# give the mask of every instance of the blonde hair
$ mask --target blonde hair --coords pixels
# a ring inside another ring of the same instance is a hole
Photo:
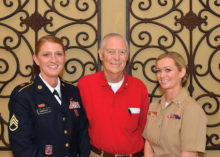
[[[164,58],[168,58],[166,57],[173,59],[174,62],[177,67],[180,72],[184,67],[186,70],[186,72],[184,76],[181,81],[182,86],[184,86],[186,84],[188,77],[187,67],[184,59],[179,53],[175,52],[166,52],[158,56],[157,60],[156,58],[156,63],[160,60]]]

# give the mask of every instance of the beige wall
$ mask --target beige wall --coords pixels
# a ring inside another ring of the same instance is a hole
[[[125,9],[126,4],[126,0],[102,0],[102,10],[101,14],[102,20],[101,18],[102,29],[101,34],[102,32],[102,37],[109,33],[115,32],[113,33],[118,33],[126,37],[126,16],[126,7]]]
[[[126,37],[126,0],[101,0],[102,5],[101,12],[101,30],[102,38],[106,34],[111,32],[115,32],[120,34]],[[6,120],[8,120],[8,109],[7,105],[8,101],[8,98],[0,98],[1,105],[0,106],[0,110],[2,117]],[[31,78],[27,78],[17,77],[15,81],[10,85],[8,87],[4,94],[8,94],[11,91],[15,84],[19,84],[22,82],[27,81]],[[220,151],[206,151],[205,155],[200,155],[207,157],[220,157]],[[133,75],[142,79],[146,84],[151,91],[153,86],[143,78],[143,76],[138,72],[133,71]],[[21,62],[31,62],[27,64],[31,64],[32,61],[30,54],[21,53],[21,58],[29,58],[29,60],[26,59]],[[213,90],[220,93],[219,83],[213,83],[210,80],[209,85],[212,86]],[[12,157],[11,152],[4,151],[0,151],[0,157]],[[2,27],[0,27],[0,31],[3,35],[0,35],[1,40],[1,36],[5,36],[7,34],[13,34],[13,32],[9,32]],[[0,10],[1,10],[0,14],[4,14],[4,12],[7,12],[14,9],[10,8],[1,8],[2,5],[0,1]],[[209,122],[214,122],[219,121],[219,114],[211,119],[209,117]],[[6,56],[11,65],[15,64],[13,57],[9,55],[10,56]],[[97,54],[97,45],[91,48],[93,55],[97,57],[96,52]],[[2,75],[0,74],[1,79],[4,78],[6,79],[11,77],[9,73]],[[63,77],[67,80],[71,80],[73,77],[64,73]],[[31,36],[34,34],[31,31],[25,35],[31,40],[32,40]],[[220,132],[220,127],[217,127],[216,130],[208,130],[208,132]],[[137,51],[135,47],[131,45],[131,57],[133,52]],[[187,10],[188,3],[186,3],[182,6],[182,10]],[[7,21],[3,21],[12,25],[15,21],[10,19]],[[81,58],[90,60],[88,56],[83,54]],[[26,9],[34,10],[32,5],[28,5]],[[182,33],[182,37],[186,39],[188,38],[187,34]],[[150,14],[157,14],[158,9],[157,11],[148,12]],[[197,59],[202,61],[204,60],[204,56],[200,57]],[[131,25],[136,20],[131,18]],[[15,69],[14,70],[12,66],[10,70],[12,74]],[[0,59],[4,53],[0,51]],[[93,72],[87,70],[86,74]],[[41,4],[42,10],[46,9]],[[43,29],[39,33],[44,34]],[[160,22],[165,22],[169,19],[163,19],[166,20]],[[62,19],[58,19],[62,24]],[[73,57],[69,53],[69,58]],[[220,71],[216,67],[217,73]],[[155,33],[161,33],[156,30]],[[198,5],[198,9],[202,6]],[[211,23],[215,23],[214,19]],[[34,40],[30,43],[34,44]],[[77,74],[75,77],[81,76]],[[26,46],[21,48],[26,49]],[[21,51],[17,50],[18,54]],[[63,33],[69,33],[68,32],[60,32]],[[176,49],[179,48],[177,44]],[[153,30],[154,28],[148,28]],[[144,56],[140,56],[141,59]],[[0,143],[0,146],[2,146],[2,143]],[[0,88],[2,85],[0,83]],[[219,58],[219,54],[217,57]],[[208,81],[207,79],[204,81]],[[219,24],[219,18],[218,21]],[[216,61],[219,62],[219,60]]]

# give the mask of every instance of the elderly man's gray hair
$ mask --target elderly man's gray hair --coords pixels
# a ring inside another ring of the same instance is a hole
[[[126,45],[126,49],[129,54],[129,52],[128,43],[126,39],[121,35],[117,33],[110,33],[106,35],[105,35],[103,39],[100,44],[100,49],[102,53],[103,51],[103,49],[106,43],[106,40],[111,37],[118,37],[124,40],[124,41]]]

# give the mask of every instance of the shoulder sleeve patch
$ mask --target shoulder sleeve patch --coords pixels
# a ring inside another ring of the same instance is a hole
[[[64,86],[66,85],[64,83],[71,85],[75,86],[74,85],[72,82],[70,82],[66,81],[62,79],[61,78],[62,82],[61,82],[63,87]]]
[[[9,127],[10,131],[16,131],[18,128],[18,124],[19,124],[18,120],[14,114],[13,115],[10,120]]]
[[[29,81],[31,82],[21,84],[21,85],[19,86],[23,88],[20,88],[18,92],[20,92],[24,89],[32,85],[33,85],[34,82],[33,81]]]

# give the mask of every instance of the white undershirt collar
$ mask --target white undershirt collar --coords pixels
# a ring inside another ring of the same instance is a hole
[[[124,80],[124,76],[123,74],[122,80],[116,83],[114,83],[108,82],[108,83],[111,87],[114,93],[118,92],[117,91],[121,86]]]
[[[52,94],[55,89],[58,93],[61,98],[61,93],[60,84],[60,80],[58,76],[58,83],[56,87],[54,88],[49,85],[42,77],[40,73],[39,75],[40,77],[45,84],[51,92]]]

